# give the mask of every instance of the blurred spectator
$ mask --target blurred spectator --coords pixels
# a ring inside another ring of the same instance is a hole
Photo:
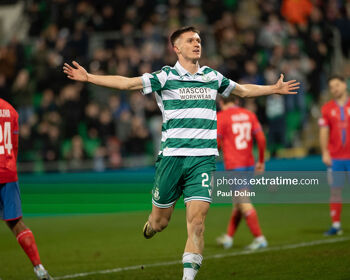
[[[100,113],[99,118],[98,129],[99,135],[99,139],[101,139],[101,142],[103,146],[106,146],[107,142],[109,138],[115,135],[115,127],[112,120],[112,115],[109,109],[103,109]]]
[[[64,158],[68,160],[68,163],[69,167],[76,169],[80,169],[83,167],[83,163],[86,158],[87,160],[87,153],[85,149],[83,140],[79,135],[75,135],[72,139],[68,144],[68,147],[64,153]]]
[[[131,130],[130,135],[127,141],[127,150],[128,154],[133,155],[139,155],[146,154],[147,152],[147,143],[150,138],[149,132],[143,122],[142,118],[137,116],[136,116],[132,118],[131,125]]]
[[[58,127],[53,125],[51,125],[48,129],[47,138],[44,142],[42,153],[43,153],[43,157],[44,161],[51,162],[55,162],[59,160],[60,158],[60,148],[61,144],[60,137],[60,131]]]
[[[99,127],[99,119],[100,109],[97,103],[90,102],[85,108],[85,115],[84,119],[87,126],[87,130],[89,131],[94,129],[97,134]]]
[[[343,54],[345,57],[350,58],[350,36],[349,32],[350,26],[350,13],[349,2],[347,1],[328,1],[327,10],[328,16],[330,19],[338,29],[340,33],[341,39],[341,43]]]
[[[19,124],[25,123],[31,118],[34,113],[34,109],[32,105],[33,103],[33,98],[35,86],[32,79],[30,78],[29,73],[26,69],[21,69],[18,74],[13,84],[12,89],[12,93],[14,102],[14,106],[16,107],[19,114]]]
[[[241,78],[241,82],[244,84],[254,84],[263,85],[264,83],[263,77],[262,76],[258,71],[258,67],[257,63],[253,60],[247,60],[244,65],[245,75]]]
[[[290,23],[304,25],[307,23],[307,20],[313,8],[313,3],[309,0],[283,0],[282,2],[281,13]]]
[[[265,24],[261,27],[258,41],[261,46],[269,49],[272,48],[277,45],[281,45],[287,37],[286,23],[282,22],[276,14],[271,14],[268,16],[268,20],[266,24]]]
[[[301,83],[300,88],[297,95],[286,96],[286,106],[288,113],[296,110],[300,113],[302,121],[304,122],[306,117],[306,108],[305,93],[307,85],[307,76],[312,69],[312,65],[310,59],[306,55],[302,53],[299,47],[298,42],[294,41],[290,41],[288,45],[284,58],[281,63],[281,67],[282,73],[285,73],[286,80],[297,80]]]
[[[19,133],[19,150],[21,151],[18,155],[18,161],[23,162],[28,162],[36,160],[35,153],[33,149],[34,144],[33,141],[34,136],[33,138],[31,127],[29,124],[23,124],[20,126]]]
[[[117,138],[123,143],[125,143],[127,140],[130,134],[131,128],[131,121],[132,115],[130,111],[128,110],[124,110],[121,114],[117,124]]]
[[[276,156],[278,150],[286,145],[286,113],[285,104],[286,100],[282,96],[278,95],[269,95],[266,100],[266,114],[268,122],[268,143],[268,148],[272,156]],[[276,69],[272,68],[267,68],[264,73],[267,83],[271,83],[277,79],[278,75]]]
[[[107,148],[108,162],[112,168],[118,168],[122,166],[122,162],[121,149],[121,145],[117,138],[115,137],[110,137],[108,140],[107,144]]]
[[[109,108],[112,114],[112,116],[114,120],[118,120],[119,119],[122,112],[126,110],[129,110],[129,106],[125,102],[121,101],[121,99],[119,95],[111,95],[109,98]]]
[[[72,137],[78,133],[78,125],[82,117],[82,105],[80,102],[80,93],[75,85],[66,85],[61,91],[60,94],[59,108],[61,115],[63,119],[63,134],[66,139]]]
[[[37,109],[37,113],[40,121],[41,120],[42,120],[44,115],[49,112],[53,112],[56,111],[57,113],[58,108],[56,102],[53,90],[49,88],[48,88],[43,91],[42,98],[40,104]]]

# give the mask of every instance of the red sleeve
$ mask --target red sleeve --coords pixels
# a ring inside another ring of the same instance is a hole
[[[262,128],[255,114],[253,114],[251,115],[252,119],[252,131],[253,135],[255,135],[261,131],[262,131]]]
[[[256,134],[255,135],[255,136],[257,143],[259,153],[258,160],[261,163],[265,162],[264,161],[264,156],[266,145],[266,139],[262,130]]]
[[[328,127],[329,125],[329,121],[327,111],[328,111],[326,106],[323,106],[321,110],[321,114],[322,114],[321,118],[319,118],[318,123],[320,127]]]
[[[266,139],[264,134],[260,123],[257,118],[255,114],[252,114],[252,125],[253,123],[252,131],[255,138],[257,142],[258,150],[259,151],[258,160],[261,163],[265,162],[264,161],[264,156],[266,145]]]
[[[224,132],[224,116],[223,111],[222,111],[217,114],[217,139],[218,149],[221,149],[222,145],[222,143]]]

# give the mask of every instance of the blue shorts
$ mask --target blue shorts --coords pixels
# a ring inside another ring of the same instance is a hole
[[[234,190],[250,189],[251,188],[251,184],[250,186],[249,181],[254,175],[255,166],[250,166],[246,167],[242,167],[229,170],[232,171],[236,172],[237,175],[235,177],[238,179],[242,179],[240,180],[248,183],[234,186]]]
[[[0,184],[0,216],[3,220],[8,221],[15,220],[22,217],[21,201],[20,196],[20,192],[18,182],[10,182],[12,183],[8,183]]]
[[[346,176],[346,174],[350,182],[350,176],[349,178],[350,172],[350,160],[342,160],[332,159],[331,174],[331,186],[334,187],[343,187],[345,184]]]
[[[256,166],[250,166],[246,167],[242,167],[233,169],[230,170],[233,171],[254,171],[255,167]]]

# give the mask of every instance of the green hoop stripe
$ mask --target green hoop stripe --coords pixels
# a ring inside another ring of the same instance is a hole
[[[200,265],[196,263],[183,263],[183,267],[186,268],[190,268],[194,269],[198,271],[200,269]]]
[[[167,148],[200,148],[198,149],[205,148],[217,148],[217,140],[215,139],[203,139],[183,138],[170,138],[166,140],[166,144],[165,144]]]
[[[214,111],[216,111],[216,101],[214,100],[181,100],[177,99],[175,100],[163,100],[164,108],[164,110],[184,109],[191,108],[199,108],[210,109]]]
[[[218,85],[218,81],[216,80],[209,82],[203,82],[192,80],[194,81],[186,81],[180,80],[182,81],[174,80],[167,80],[167,81],[162,89],[163,90],[177,90],[180,88],[208,88],[216,90],[219,88]]]
[[[216,120],[212,120],[199,118],[182,118],[180,119],[171,119],[162,125],[162,131],[164,131],[168,129],[179,128],[190,128],[207,129],[216,130],[217,128],[217,122]]]

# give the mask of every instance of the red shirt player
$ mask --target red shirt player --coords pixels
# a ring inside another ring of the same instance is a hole
[[[38,279],[45,280],[52,279],[41,263],[38,251],[34,237],[30,229],[22,222],[22,215],[20,195],[18,180],[16,163],[18,148],[18,135],[19,131],[18,124],[18,114],[12,106],[4,100],[0,98],[0,216],[7,224],[16,237],[19,243],[31,261],[34,267],[34,271]]]
[[[331,170],[333,175],[331,187],[330,210],[332,222],[332,227],[324,235],[338,235],[342,234],[340,219],[342,207],[341,196],[341,190],[345,183],[345,172],[350,172],[350,102],[347,91],[347,84],[343,77],[339,76],[333,76],[329,78],[328,83],[329,89],[333,99],[322,106],[322,116],[319,121],[320,129],[320,144],[322,152],[322,160]]]
[[[221,100],[220,104],[222,109],[217,116],[218,145],[223,151],[225,169],[237,171],[253,171],[264,172],[264,153],[266,145],[265,137],[260,124],[255,114],[250,111],[238,106],[238,99],[233,96]],[[236,230],[243,215],[251,232],[255,238],[252,244],[248,245],[248,249],[254,250],[266,247],[267,242],[261,231],[256,210],[248,198],[244,198],[244,202],[235,202],[234,208],[227,229],[227,233],[218,238],[217,242],[225,248],[230,248],[233,244],[233,238]],[[256,166],[253,154],[253,138],[256,139],[259,151],[259,158]]]

